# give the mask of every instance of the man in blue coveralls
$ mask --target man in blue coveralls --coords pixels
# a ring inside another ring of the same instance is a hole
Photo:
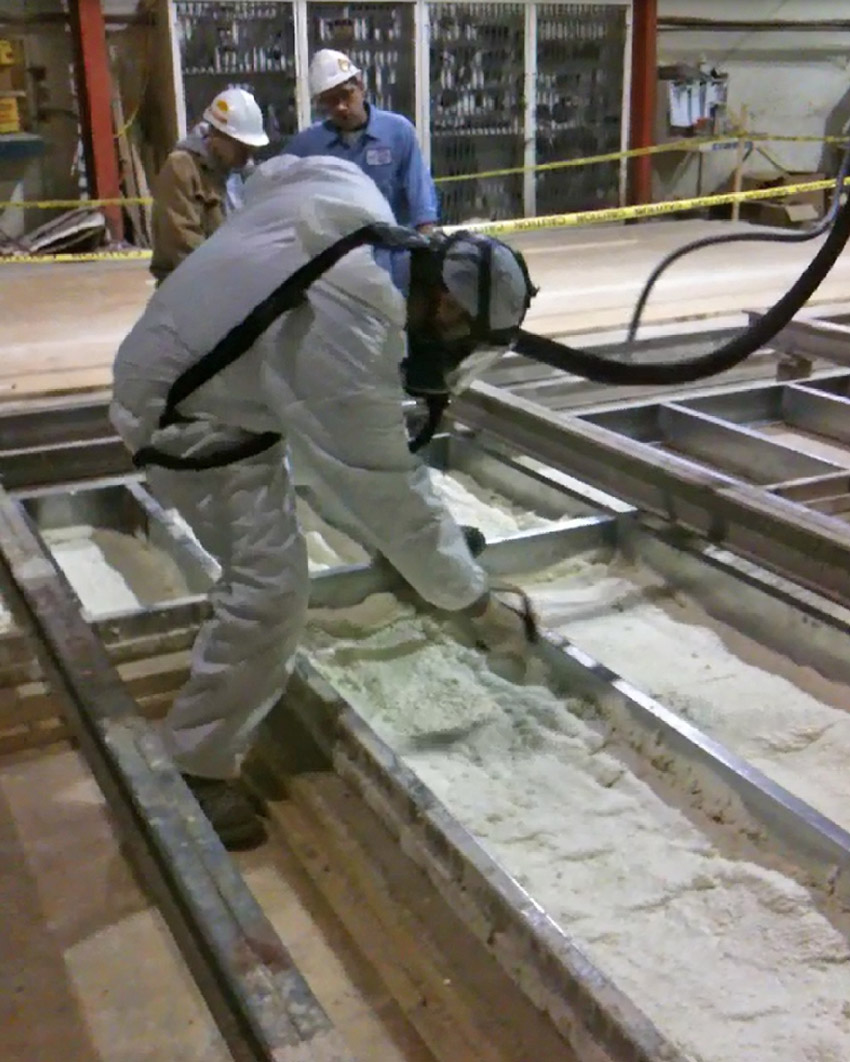
[[[325,48],[315,54],[310,65],[308,79],[311,96],[326,117],[292,137],[284,149],[285,153],[302,157],[324,155],[337,157],[355,163],[373,180],[390,204],[399,224],[427,233],[433,229],[438,220],[437,196],[433,181],[421,155],[413,125],[402,115],[380,109],[367,102],[361,72],[343,53]]]

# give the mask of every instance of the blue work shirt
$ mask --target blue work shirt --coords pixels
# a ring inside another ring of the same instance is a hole
[[[355,134],[344,134],[328,120],[316,123],[292,137],[285,146],[284,153],[303,157],[327,155],[353,162],[372,178],[390,204],[399,224],[413,228],[438,222],[437,196],[434,184],[420,152],[413,125],[401,115],[367,105],[368,119],[366,126]]]

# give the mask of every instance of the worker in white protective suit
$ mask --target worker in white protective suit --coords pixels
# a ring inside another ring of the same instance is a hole
[[[463,535],[432,487],[427,467],[410,452],[402,405],[405,392],[430,395],[438,407],[466,369],[490,363],[509,346],[534,292],[520,256],[497,241],[475,236],[438,240],[394,227],[392,211],[377,187],[354,163],[322,157],[299,159],[284,156],[261,165],[246,184],[244,207],[193,253],[154,296],[119,350],[114,367],[113,422],[161,501],[178,509],[204,547],[221,565],[222,576],[210,595],[211,615],[201,628],[193,650],[190,674],[163,726],[168,749],[225,845],[234,848],[255,846],[266,837],[262,821],[239,776],[241,761],[261,720],[282,694],[305,619],[308,590],[307,550],[298,525],[286,447],[291,443],[300,478],[333,503],[334,519],[389,562],[420,597],[439,609],[464,613],[484,647],[522,654],[528,637],[528,617],[489,593],[486,574],[473,559]],[[410,244],[412,265],[407,301],[364,241]]]

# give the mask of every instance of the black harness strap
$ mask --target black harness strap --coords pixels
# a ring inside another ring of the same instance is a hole
[[[245,441],[223,450],[215,451],[204,457],[181,457],[170,455],[151,446],[142,447],[133,456],[133,464],[138,468],[153,465],[176,471],[202,471],[222,467],[257,456],[279,443],[283,437],[278,433],[267,432],[252,436]]]
[[[364,245],[380,246],[389,249],[414,249],[427,245],[427,240],[415,232],[382,223],[374,223],[362,227],[328,247],[289,276],[216,344],[214,348],[183,372],[170,387],[159,423],[159,429],[190,420],[179,415],[177,406],[200,387],[241,357],[280,316],[303,303],[309,287],[350,252]],[[133,462],[136,467],[155,465],[173,470],[204,470],[228,465],[262,453],[282,440],[279,433],[266,432],[255,436],[244,442],[204,457],[176,457],[165,453],[152,446],[144,446],[133,455]]]

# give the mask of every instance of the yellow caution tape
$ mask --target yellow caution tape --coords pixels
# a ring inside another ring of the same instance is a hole
[[[84,209],[106,206],[139,205],[152,204],[153,200],[151,197],[120,197],[116,198],[92,199],[59,199],[32,201],[24,200],[0,201],[0,209],[12,208],[63,209],[69,210]]]
[[[479,179],[487,179],[530,172],[544,172],[605,163],[677,151],[698,152],[705,148],[723,145],[733,145],[741,141],[747,144],[771,142],[801,142],[846,143],[850,137],[780,136],[742,133],[738,136],[710,138],[686,138],[659,145],[553,162],[457,175],[434,177],[435,184],[440,184]]]
[[[521,167],[516,167],[465,174],[439,177],[434,178],[435,183],[446,183],[478,179],[485,179],[534,171],[541,172],[618,161],[625,158],[634,158],[674,151],[697,151],[706,146],[736,142],[736,138],[725,137],[704,139],[688,138],[666,144],[606,153],[598,155]]]
[[[636,158],[678,151],[699,151],[703,148],[735,144],[742,140],[745,144],[775,142],[804,143],[848,143],[850,136],[802,136],[742,133],[738,135],[709,138],[685,138],[658,145],[552,162],[434,178],[435,182],[440,184],[479,179],[486,179],[530,172],[544,172]],[[0,209],[15,208],[38,209],[80,209],[106,206],[149,205],[153,203],[152,197],[118,197],[98,199],[61,199],[30,201],[0,201]]]
[[[465,225],[445,226],[444,231],[449,233],[461,230],[477,232],[492,235],[500,235],[552,228],[562,228],[660,216],[703,207],[726,205],[736,202],[765,200],[783,198],[800,192],[822,190],[834,188],[835,180],[823,180],[777,187],[756,189],[737,193],[733,192],[695,198],[581,212]],[[850,178],[846,178],[845,186],[850,186]]]
[[[129,250],[127,251],[108,251],[73,254],[69,253],[0,256],[0,265],[70,263],[90,262],[95,261],[146,260],[151,259],[151,250]]]
[[[661,216],[703,207],[727,205],[737,202],[768,200],[783,198],[802,192],[831,189],[836,185],[833,179],[736,192],[724,193],[708,196],[623,207],[609,208],[565,214],[497,221],[475,224],[446,226],[443,231],[450,233],[462,230],[497,235],[535,231],[543,229],[571,227]],[[130,250],[73,254],[0,256],[0,264],[79,262],[103,260],[145,260],[151,257],[150,250]],[[845,181],[845,187],[850,187],[850,176]]]

